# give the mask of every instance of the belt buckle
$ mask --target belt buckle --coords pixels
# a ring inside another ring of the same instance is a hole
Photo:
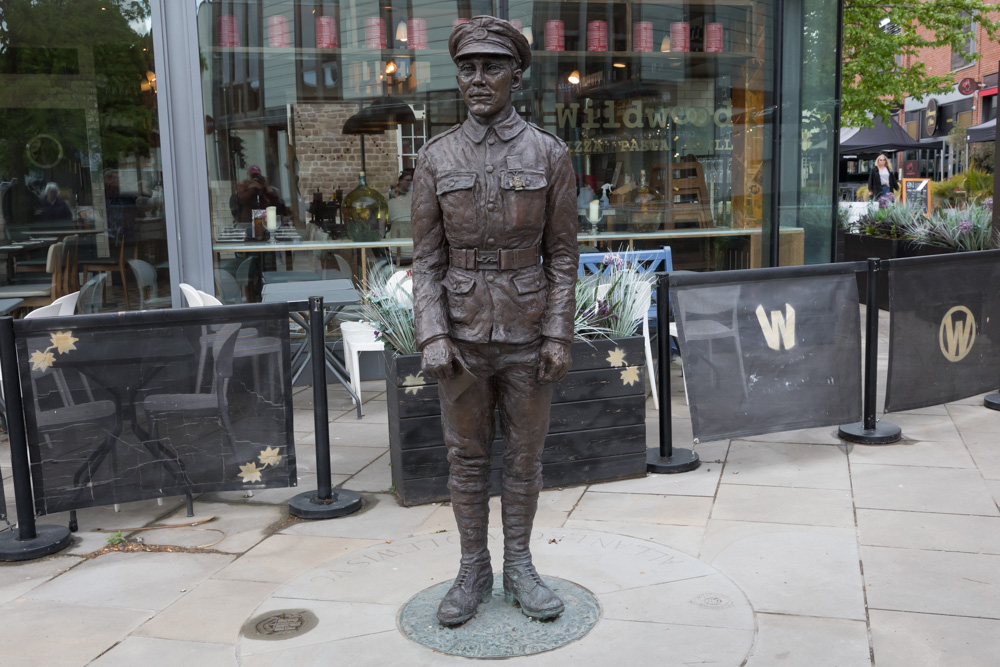
[[[476,249],[476,265],[477,269],[499,269],[499,250],[486,250]]]

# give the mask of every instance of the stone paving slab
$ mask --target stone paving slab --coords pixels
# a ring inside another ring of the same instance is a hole
[[[939,441],[935,442],[904,440],[890,447],[882,446],[851,445],[849,456],[852,464],[873,464],[905,466],[976,469],[976,463],[960,439],[953,441]]]
[[[570,514],[570,518],[575,519],[597,521],[620,521],[624,516],[633,521],[660,524],[704,526],[712,509],[712,498],[701,497],[626,493],[605,493],[602,486],[597,486],[582,498],[574,511]]]
[[[785,526],[767,524],[754,526],[735,521],[716,526],[714,518],[709,527],[701,558],[728,576],[744,590],[756,610],[784,614],[865,620],[865,605],[857,544],[850,529],[817,530],[813,527]]]
[[[225,579],[243,581],[283,583],[316,566],[334,557],[355,551],[382,542],[378,540],[364,540],[309,536],[277,534],[267,539],[235,561],[212,575],[216,579]]]
[[[88,664],[93,667],[134,667],[141,664],[145,667],[175,667],[179,666],[198,667],[236,667],[238,664],[233,647],[227,644],[214,644],[191,641],[168,640],[144,637],[129,637],[93,662]]]
[[[860,544],[865,545],[930,550],[951,551],[1000,555],[1000,517],[990,517],[858,509],[857,514]]]
[[[946,469],[927,467],[883,465],[852,464],[855,502],[858,508],[901,510],[924,512],[999,516],[997,506],[978,470]]]
[[[1000,439],[1000,430],[989,433],[967,431],[962,431],[962,439],[972,458],[985,479],[990,480],[1000,480],[1000,447],[998,443]]]
[[[230,580],[209,579],[196,586],[183,597],[160,613],[137,630],[135,636],[230,645],[235,644],[242,626],[251,613],[276,588],[277,584],[244,581],[237,584]]]
[[[6,665],[21,667],[82,667],[122,640],[132,631],[152,616],[153,611],[106,606],[97,602],[93,605],[79,605],[41,600],[22,599],[0,607],[0,657]]]
[[[395,498],[388,495],[365,495],[364,497],[364,507],[356,513],[334,520],[296,523],[282,530],[282,534],[295,535],[309,535],[366,539],[387,540],[409,535],[414,528],[428,519],[435,510],[437,505],[426,505],[408,508],[397,505]],[[348,483],[347,488],[357,488]]]
[[[867,627],[864,621],[770,614],[760,612],[757,616],[758,629],[755,647],[745,667],[774,667],[780,665],[807,665],[811,667],[870,667],[871,663]]]
[[[871,630],[876,666],[881,667],[940,667],[944,666],[979,667],[996,667],[1000,649],[1000,621],[987,619],[900,612],[871,609]]]
[[[851,486],[846,455],[842,448],[825,445],[808,445],[791,443],[761,442],[734,440],[730,447],[722,480],[725,484],[741,484],[761,486],[778,486],[800,488],[850,490]]]
[[[5,563],[0,566],[0,605],[13,601],[30,591],[82,562],[79,557],[61,555],[56,557],[18,563]]]
[[[813,489],[741,485],[727,483],[728,476],[724,474],[712,513],[712,518],[756,522],[765,522],[846,527],[854,524],[850,492],[845,490]]]
[[[211,554],[162,553],[110,553],[83,563],[64,574],[30,591],[25,597],[34,600],[109,608],[118,607],[140,610],[163,610],[208,577],[233,560],[232,556]]]
[[[1000,619],[1000,556],[992,555],[862,546],[861,553],[865,568],[865,581],[869,608],[875,609]]]

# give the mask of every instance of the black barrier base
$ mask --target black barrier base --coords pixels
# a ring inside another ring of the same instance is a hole
[[[291,515],[306,519],[329,519],[349,515],[359,510],[362,506],[361,496],[356,492],[343,489],[334,489],[332,500],[325,503],[317,500],[317,492],[313,490],[296,495],[289,502],[289,511]]]
[[[1000,393],[986,395],[984,399],[984,406],[990,409],[996,410],[1000,410]]]
[[[69,546],[72,541],[72,537],[68,527],[59,525],[36,525],[36,537],[28,540],[19,540],[17,529],[13,529],[0,534],[0,561],[21,561],[40,558],[57,552]]]
[[[901,428],[891,423],[882,421],[876,423],[874,429],[865,429],[863,421],[840,426],[838,432],[839,438],[849,442],[860,444],[891,444],[901,439]]]
[[[661,458],[659,448],[647,448],[647,473],[670,474],[690,471],[699,467],[700,461],[698,454],[689,449],[673,448],[671,456]]]

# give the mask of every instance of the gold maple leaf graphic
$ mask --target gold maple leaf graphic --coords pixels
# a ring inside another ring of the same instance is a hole
[[[403,386],[406,387],[405,393],[415,395],[419,393],[420,387],[425,386],[426,382],[421,372],[415,375],[408,375],[403,382]]]
[[[639,371],[638,367],[632,366],[622,370],[620,375],[623,385],[631,386],[639,381]]]
[[[258,468],[255,462],[251,462],[239,466],[241,471],[238,475],[238,477],[242,478],[244,483],[261,481],[261,473],[262,469]]]
[[[59,354],[64,354],[70,351],[77,349],[75,344],[79,339],[73,336],[71,331],[67,331],[65,332],[57,332],[50,335],[52,347],[55,347]]]
[[[31,362],[33,371],[44,371],[51,367],[55,360],[55,356],[51,352],[47,351],[36,351],[31,354],[30,361]]]
[[[620,348],[616,348],[610,352],[607,359],[608,363],[613,367],[625,366],[625,352]]]
[[[268,447],[262,450],[258,458],[264,466],[270,465],[271,466],[275,466],[279,464],[282,457],[278,453],[278,449],[275,447]]]

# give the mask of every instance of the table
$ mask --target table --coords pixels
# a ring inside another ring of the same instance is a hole
[[[32,239],[4,245],[0,245],[0,257],[4,258],[6,269],[5,282],[9,283],[14,273],[14,257],[19,253],[47,247],[59,239],[54,238],[46,239]]]
[[[79,486],[83,475],[91,469],[97,469],[109,454],[116,460],[114,451],[126,419],[142,445],[181,486],[186,476],[182,463],[176,471],[170,461],[178,457],[161,443],[151,441],[150,435],[139,423],[135,401],[136,397],[168,364],[194,356],[194,350],[185,338],[177,336],[162,337],[136,336],[132,331],[126,339],[105,330],[94,332],[88,336],[81,335],[72,353],[57,355],[53,363],[54,368],[72,368],[108,392],[117,408],[115,425],[104,444],[90,454],[75,476],[74,485]]]
[[[627,245],[628,250],[634,250],[634,241],[659,240],[667,242],[673,239],[706,239],[744,236],[750,238],[750,248],[747,268],[760,268],[762,264],[761,228],[712,227],[666,230],[650,232],[616,232],[580,233],[577,240],[582,243],[604,244],[608,250],[618,250],[622,248],[611,246],[612,242],[620,241]],[[800,265],[804,264],[804,245],[805,229],[796,227],[780,227],[780,262],[781,266]]]
[[[325,313],[321,335],[325,335],[326,324],[339,312],[346,307],[360,302],[360,295],[354,288],[350,280],[338,279],[334,280],[313,280],[302,282],[268,283],[263,286],[262,301],[266,303],[289,302],[290,318],[302,327],[306,334],[305,340],[295,352],[292,359],[293,374],[292,383],[299,377],[312,358],[310,339],[311,333],[309,319],[302,314],[308,312],[308,297],[322,296]],[[346,368],[324,344],[326,365],[356,402],[359,420],[361,417],[361,399],[351,387]]]
[[[17,298],[11,298],[7,299],[0,299],[0,315],[6,315],[18,308],[23,303],[23,299]]]
[[[244,253],[267,252],[274,253],[325,250],[359,250],[361,257],[361,281],[363,286],[367,286],[367,254],[369,250],[382,249],[409,248],[413,246],[412,239],[404,238],[363,242],[357,242],[346,240],[334,240],[287,242],[272,243],[251,241],[245,242],[214,241],[212,248],[218,259],[223,253]]]

